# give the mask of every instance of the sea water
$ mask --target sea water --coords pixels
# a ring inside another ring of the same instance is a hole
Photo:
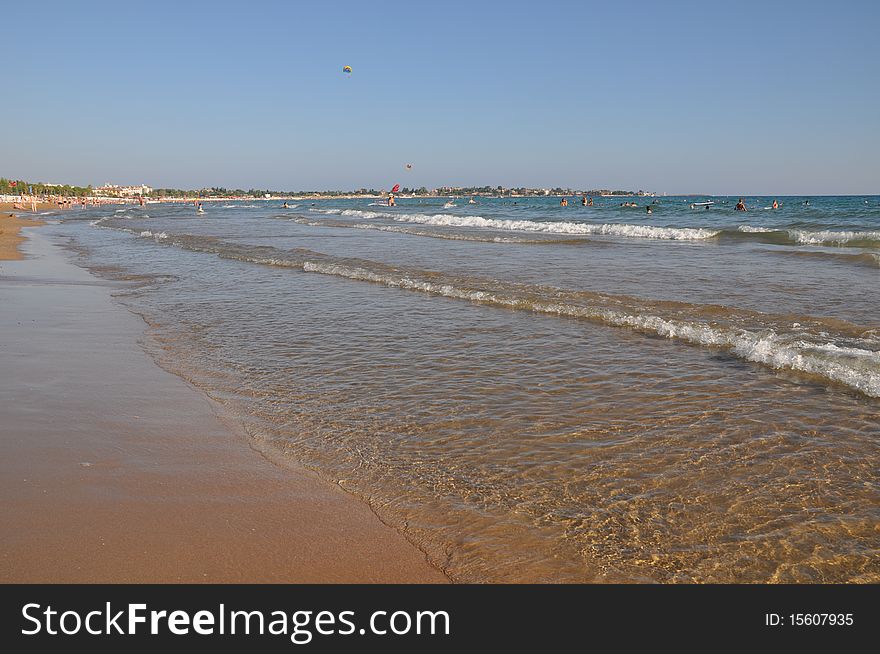
[[[306,465],[362,499],[457,581],[534,581],[787,582],[880,580],[878,440],[880,436],[880,197],[777,197],[744,199],[748,212],[735,212],[736,197],[595,198],[593,207],[552,198],[456,198],[405,198],[389,208],[370,200],[295,200],[287,210],[277,201],[207,203],[200,216],[189,203],[71,210],[53,231],[81,249],[83,263],[102,272],[142,282],[120,298],[150,324],[146,345],[160,363],[217,399],[246,428],[254,446],[276,462]]]

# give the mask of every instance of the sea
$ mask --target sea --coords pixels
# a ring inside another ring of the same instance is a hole
[[[738,197],[684,197],[596,197],[592,207],[571,196],[565,208],[556,197],[399,198],[395,208],[368,199],[272,200],[205,202],[203,215],[190,203],[76,209],[48,216],[52,235],[93,272],[131,282],[117,298],[146,321],[144,346],[160,364],[212,397],[247,433],[251,446],[279,465],[305,466],[368,504],[380,519],[400,531],[455,582],[880,582],[880,196],[744,197],[747,212],[734,211]]]

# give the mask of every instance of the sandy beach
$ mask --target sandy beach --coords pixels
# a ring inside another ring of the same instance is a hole
[[[445,576],[427,563],[425,555],[393,529],[382,523],[366,504],[304,469],[278,468],[249,447],[245,438],[206,396],[157,366],[138,344],[146,325],[111,298],[122,284],[97,278],[75,264],[44,230],[25,229],[25,243],[17,232],[31,221],[3,217],[0,259],[18,259],[0,264],[0,449],[0,492],[3,498],[0,539],[0,582],[445,582]]]
[[[7,260],[19,260],[23,258],[19,248],[25,237],[20,234],[23,227],[42,225],[41,221],[34,219],[16,217],[15,213],[10,213],[8,209],[0,204],[0,261]]]

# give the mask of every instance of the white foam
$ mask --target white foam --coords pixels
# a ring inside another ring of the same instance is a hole
[[[777,231],[776,229],[758,226],[743,225],[738,227],[738,231],[748,233],[768,233],[772,232]]]
[[[789,234],[797,243],[812,245],[835,244],[833,243],[841,244],[853,241],[861,241],[865,240],[880,241],[880,231],[832,231],[828,230],[818,231],[796,230],[789,230]]]
[[[140,232],[139,236],[146,238],[153,238],[157,240],[163,240],[168,238],[167,233],[163,231],[158,233],[154,233],[149,230],[145,230]]]
[[[531,243],[536,241],[519,240],[515,237],[493,237],[489,238],[465,234],[430,232],[404,226],[385,225],[372,223],[361,223],[357,222],[333,224],[299,218],[289,219],[299,224],[312,227],[349,228],[386,232],[450,240],[498,243]]]
[[[763,364],[776,369],[789,369],[816,375],[844,384],[872,397],[880,397],[880,351],[838,346],[832,343],[816,344],[801,340],[792,341],[770,330],[755,332],[743,329],[723,329],[696,322],[669,320],[658,316],[633,314],[603,308],[528,300],[511,295],[456,288],[452,285],[425,281],[405,275],[399,276],[339,264],[305,261],[303,271],[339,276],[378,283],[392,287],[420,291],[446,297],[499,305],[545,313],[597,320],[609,325],[632,328],[698,345],[723,348],[744,359]]]
[[[353,210],[343,210],[340,215],[359,217],[367,219],[371,219],[383,217],[394,217],[396,214],[392,214],[380,212]]]
[[[403,214],[354,210],[314,209],[320,213],[335,214],[369,219],[374,218],[388,218],[396,221],[429,225],[492,229],[539,233],[583,235],[603,235],[654,239],[677,240],[702,240],[715,237],[720,231],[700,228],[679,228],[624,224],[602,224],[496,219],[479,216],[461,216],[449,214]]]

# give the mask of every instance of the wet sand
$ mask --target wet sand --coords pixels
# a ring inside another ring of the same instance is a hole
[[[44,230],[27,230],[28,239],[20,248],[27,258],[0,264],[0,494],[4,497],[0,514],[0,582],[443,582],[447,578],[426,562],[425,555],[372,513],[367,505],[304,469],[278,468],[249,447],[247,441],[205,396],[157,366],[138,345],[145,324],[110,297],[121,285],[97,278],[73,264]]]

